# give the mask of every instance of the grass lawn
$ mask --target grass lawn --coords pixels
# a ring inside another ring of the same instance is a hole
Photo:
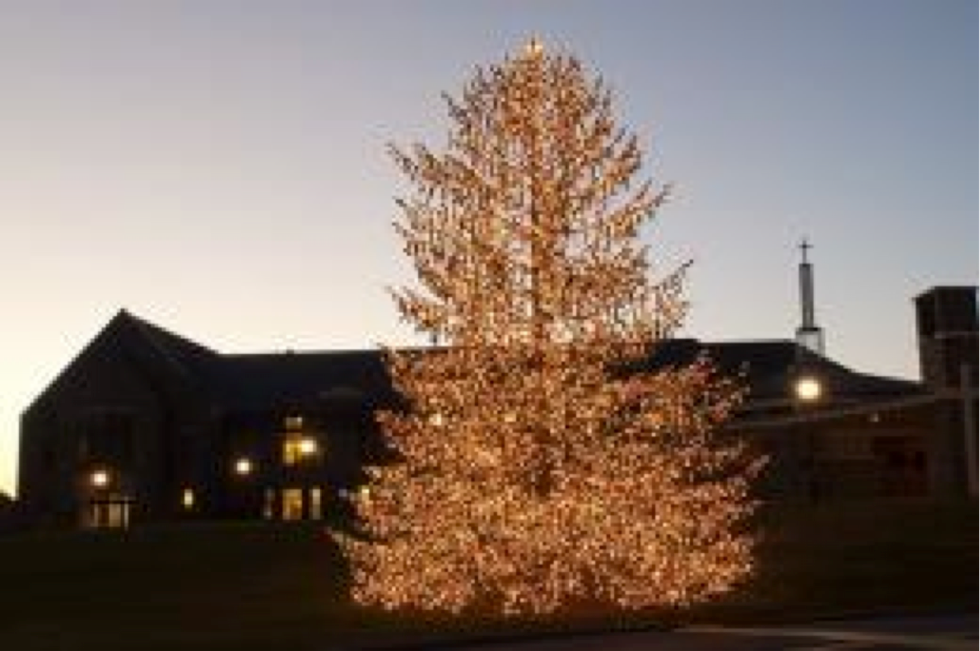
[[[754,581],[722,602],[683,613],[650,613],[572,621],[500,623],[459,619],[426,622],[354,608],[346,599],[346,572],[336,549],[320,527],[265,524],[190,524],[139,528],[125,533],[31,533],[0,538],[0,649],[62,648],[67,649],[320,649],[383,646],[512,630],[611,627],[680,622],[781,622],[861,612],[975,611],[977,607],[977,504],[937,504],[921,502],[771,510],[765,514],[765,541],[760,550],[760,571]]]

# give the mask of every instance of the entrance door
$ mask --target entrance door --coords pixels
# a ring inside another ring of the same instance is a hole
[[[132,500],[127,497],[110,497],[90,500],[83,514],[83,526],[89,528],[120,529],[128,528],[131,516]]]
[[[299,488],[287,488],[282,490],[282,519],[287,521],[302,520],[304,516],[304,502],[303,489]]]
[[[296,487],[292,488],[283,488],[280,493],[281,519],[287,521],[294,521],[307,519],[312,520],[320,520],[323,516],[323,493],[321,487],[316,486],[307,488]]]

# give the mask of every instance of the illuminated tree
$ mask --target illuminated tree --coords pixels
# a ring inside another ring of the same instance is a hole
[[[343,540],[353,566],[355,599],[384,607],[458,611],[471,606],[505,612],[549,612],[578,603],[599,601],[629,607],[689,604],[726,591],[752,571],[752,539],[743,526],[752,509],[747,486],[758,464],[743,446],[715,435],[742,395],[737,382],[719,376],[705,358],[685,367],[645,371],[636,364],[679,325],[686,307],[681,297],[683,267],[655,284],[637,232],[667,197],[647,182],[635,189],[631,184],[642,163],[637,140],[615,126],[610,93],[600,80],[591,80],[575,58],[547,53],[535,41],[516,57],[477,73],[458,100],[447,98],[453,126],[445,154],[419,146],[392,154],[412,185],[396,227],[415,266],[421,287],[394,292],[402,316],[446,345],[437,349],[387,352],[390,373],[408,407],[381,414],[381,424],[401,460],[369,471],[373,482],[354,499],[368,540]]]

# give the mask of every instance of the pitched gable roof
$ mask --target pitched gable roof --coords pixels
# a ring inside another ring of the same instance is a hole
[[[202,345],[134,316],[125,310],[121,310],[116,318],[124,322],[130,327],[136,330],[165,361],[173,365],[182,373],[193,375],[200,372],[202,368],[218,361],[219,357],[218,353]]]
[[[355,397],[371,405],[390,404],[395,393],[379,350],[245,354],[222,354],[123,311],[118,313],[81,354],[109,339],[124,340],[124,345],[137,346],[150,352],[150,357],[186,385],[188,389],[227,409],[282,409],[340,396]],[[784,401],[790,398],[790,382],[800,360],[805,360],[808,371],[819,373],[836,399],[874,400],[926,394],[921,383],[857,373],[828,358],[812,354],[789,340],[702,342],[695,339],[672,339],[659,342],[648,357],[634,367],[641,371],[689,364],[700,354],[707,354],[725,374],[743,373],[749,388],[749,399],[755,401]]]
[[[363,400],[370,404],[388,404],[394,395],[388,374],[378,350],[355,350],[351,351],[227,355],[222,358],[222,363],[212,369],[211,382],[217,390],[216,396],[219,402],[228,407],[262,409],[314,402],[320,400],[344,397]]]
[[[814,353],[789,340],[701,342],[695,339],[672,339],[660,343],[641,367],[651,369],[672,365],[686,365],[700,354],[707,354],[722,372],[729,375],[743,373],[750,390],[749,398],[755,400],[786,400],[790,395],[792,381],[796,372],[805,367],[807,372],[819,375],[836,396],[858,399],[888,398],[924,394],[926,390],[921,383],[894,378],[889,378],[856,372],[828,358]]]
[[[139,318],[122,309],[118,312],[74,358],[62,369],[54,379],[25,410],[25,415],[31,412],[69,379],[85,360],[108,350],[121,351],[127,358],[136,361],[147,372],[171,377],[178,383],[183,382],[193,389],[201,389],[200,385],[195,383],[203,366],[215,363],[221,357],[213,351]]]

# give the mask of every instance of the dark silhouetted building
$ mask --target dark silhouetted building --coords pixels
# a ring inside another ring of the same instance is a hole
[[[120,311],[22,415],[18,492],[21,509],[39,523],[107,527],[189,518],[321,520],[343,510],[344,493],[364,483],[363,468],[385,452],[373,413],[398,401],[378,351],[227,355],[214,351]],[[660,343],[643,363],[650,369],[689,361],[706,351],[726,373],[744,372],[749,395],[727,432],[757,441],[772,457],[759,489],[769,499],[803,501],[914,496],[946,497],[967,494],[975,475],[977,348],[976,289],[969,287],[941,287],[916,298],[924,382],[916,382],[857,373],[796,342],[787,340],[710,343],[678,338]]]

